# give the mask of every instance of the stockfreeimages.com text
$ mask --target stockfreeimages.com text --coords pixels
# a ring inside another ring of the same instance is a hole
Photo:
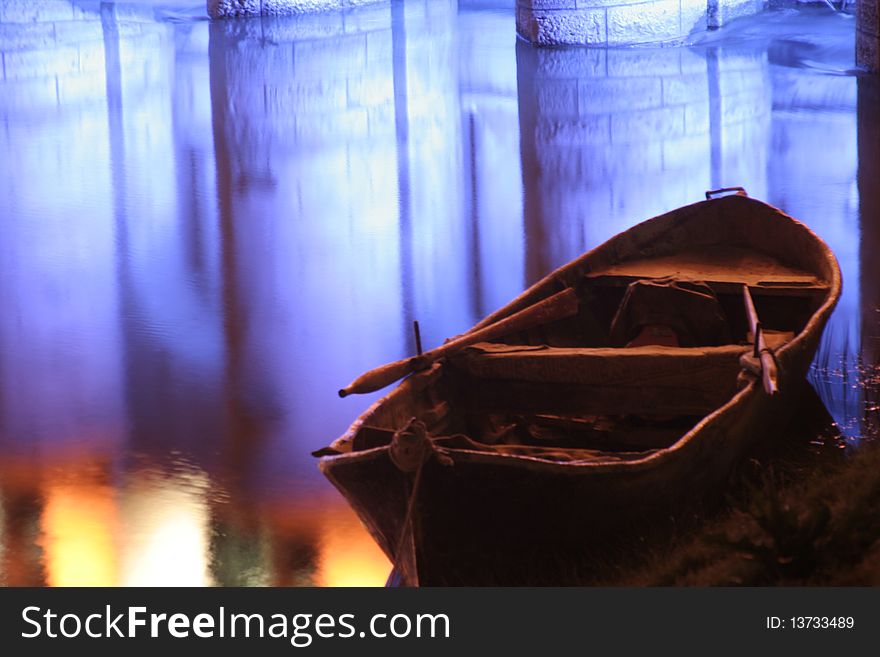
[[[151,613],[143,606],[126,607],[123,611],[114,611],[108,604],[102,612],[85,615],[73,613],[62,614],[35,606],[24,607],[21,617],[26,626],[20,635],[24,638],[71,638],[83,636],[91,638],[157,638],[161,637],[184,638],[286,638],[294,647],[307,647],[317,638],[329,639],[334,638],[450,638],[450,618],[445,614],[373,614],[360,630],[354,614],[314,614],[308,613],[288,614],[231,613],[221,606],[215,613],[199,613],[193,616],[183,613]]]

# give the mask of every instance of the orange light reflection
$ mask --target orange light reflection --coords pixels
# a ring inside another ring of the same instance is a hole
[[[114,586],[117,582],[117,565],[114,538],[118,533],[118,517],[112,488],[103,485],[90,483],[53,483],[47,485],[45,491],[45,505],[41,519],[43,547],[49,586]]]
[[[392,567],[387,558],[361,524],[352,510],[346,506],[338,505],[326,507],[323,516],[323,533],[319,569],[316,579],[317,585],[333,587],[354,586],[362,587],[383,586]]]

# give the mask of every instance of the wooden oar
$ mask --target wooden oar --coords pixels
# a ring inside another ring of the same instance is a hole
[[[746,313],[750,328],[755,340],[755,357],[760,357],[762,381],[764,389],[768,395],[773,395],[779,392],[775,359],[766,344],[762,330],[748,285],[743,285],[743,294]]]
[[[351,394],[361,394],[376,391],[415,371],[427,368],[435,361],[456,351],[473,344],[494,339],[572,316],[578,312],[579,302],[577,295],[570,287],[510,316],[474,332],[467,333],[421,355],[390,363],[364,373],[338,393],[341,398]]]

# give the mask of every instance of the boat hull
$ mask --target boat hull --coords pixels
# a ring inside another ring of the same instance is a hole
[[[404,585],[494,585],[529,582],[565,585],[566,565],[619,540],[633,540],[649,522],[663,521],[692,506],[696,496],[703,499],[725,489],[737,465],[761,442],[778,440],[803,395],[811,354],[807,348],[799,362],[786,363],[781,370],[780,385],[784,392],[771,398],[754,382],[699,427],[682,448],[661,454],[659,459],[633,467],[598,468],[450,449],[451,465],[432,457],[424,464],[409,519],[407,512],[415,478],[394,467],[387,449],[370,450],[353,458],[324,460],[322,470],[349,501],[391,561],[400,565]]]

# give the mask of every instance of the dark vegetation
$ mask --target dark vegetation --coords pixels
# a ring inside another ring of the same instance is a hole
[[[805,442],[803,436],[815,435],[816,417],[801,416],[778,451],[756,455],[738,476],[739,480],[717,508],[695,516],[687,529],[656,536],[651,549],[642,550],[639,557],[634,549],[622,549],[621,560],[593,579],[594,583],[614,585],[661,586],[766,586],[771,585],[880,586],[880,441],[877,432],[879,373],[861,373],[860,381],[864,394],[865,417],[862,426],[866,434],[857,447],[847,447],[828,417],[818,436]]]
[[[678,586],[749,585],[880,585],[880,445],[872,442],[832,466],[825,466],[803,480],[768,471],[758,483],[746,483],[740,496],[731,500],[727,510],[692,534],[673,541],[664,549],[652,554],[644,566],[614,582],[618,584]]]

